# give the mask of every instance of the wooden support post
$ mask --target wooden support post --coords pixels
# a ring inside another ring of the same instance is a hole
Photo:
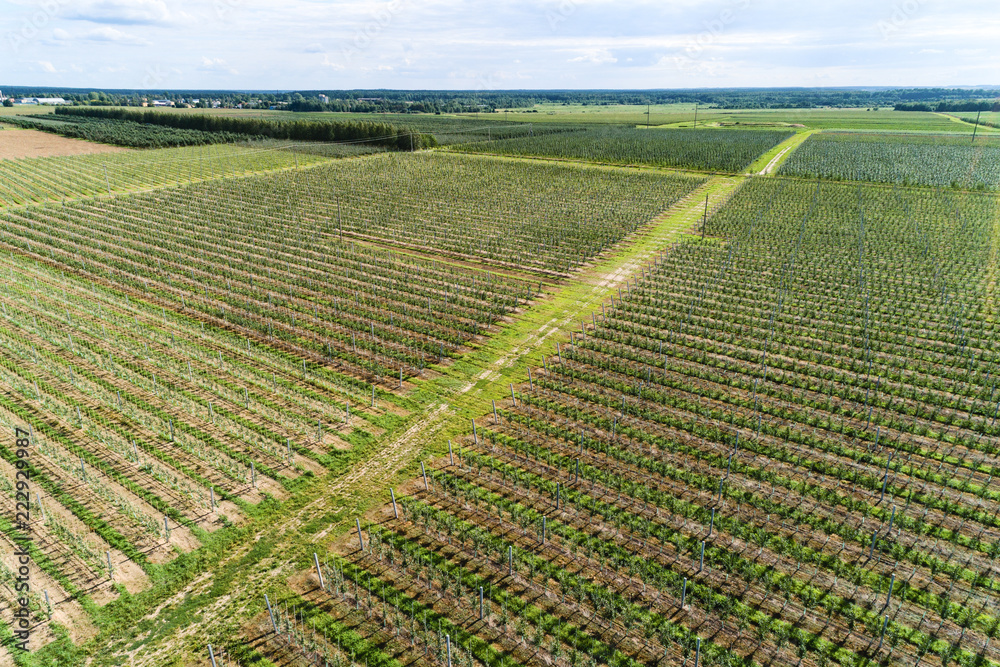
[[[321,589],[325,590],[325,583],[322,571],[318,560],[318,556],[316,552],[314,552],[314,563],[318,576]]]
[[[278,635],[279,631],[276,621],[273,610],[268,597],[265,593],[265,601],[270,618],[274,632]]]
[[[890,584],[888,589],[887,598],[883,609],[887,609],[891,601],[892,591],[894,585],[895,577],[895,572],[891,576]]]

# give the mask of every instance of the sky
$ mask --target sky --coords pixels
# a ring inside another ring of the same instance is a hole
[[[819,2],[808,0],[545,0],[524,1],[392,0],[388,2],[289,0],[0,0],[0,85],[150,89],[332,90],[358,88],[489,90],[500,89],[619,89],[817,86],[939,86],[1000,84],[996,47],[1000,39],[1000,4],[995,0],[854,0]]]

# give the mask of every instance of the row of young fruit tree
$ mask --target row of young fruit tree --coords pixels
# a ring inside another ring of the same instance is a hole
[[[1000,470],[994,303],[990,296],[997,201],[985,195],[753,179],[707,224],[707,241],[671,247],[537,368],[437,460],[375,517],[370,517],[335,554],[317,554],[310,574],[292,582],[293,604],[304,617],[367,639],[372,661],[427,664],[788,665],[1000,665],[1000,579],[1000,502],[991,478]],[[280,630],[274,637],[315,660],[338,647],[318,634],[308,650]]]

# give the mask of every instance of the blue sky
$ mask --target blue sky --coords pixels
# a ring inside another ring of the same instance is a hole
[[[439,0],[344,1],[291,0],[0,0],[0,84],[162,89],[200,88],[263,89],[423,88],[442,89],[727,87],[732,86],[920,86],[1000,84],[995,44],[1000,40],[1000,7],[995,0],[919,0],[816,2],[805,0],[568,0],[499,2]]]

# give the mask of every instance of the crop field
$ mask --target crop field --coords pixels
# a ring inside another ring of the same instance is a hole
[[[1000,183],[1000,141],[992,138],[977,138],[973,144],[968,138],[949,136],[917,135],[874,135],[850,133],[824,133],[811,136],[782,166],[780,173],[795,176],[839,180],[850,180],[972,189],[995,189]]]
[[[968,112],[955,113],[950,114],[968,123],[974,124],[978,121],[982,130],[984,126],[987,128],[1000,128],[1000,112],[984,112],[979,114]]]
[[[117,584],[132,593],[147,587],[153,567],[195,547],[206,533],[243,518],[247,509],[266,498],[283,499],[297,478],[339,468],[346,450],[378,434],[402,414],[385,392],[325,368],[305,365],[299,359],[103,286],[87,283],[6,251],[0,254],[0,356],[0,377],[5,389],[0,398],[0,422],[13,433],[14,425],[33,424],[32,499],[34,544],[33,560],[42,570],[52,604],[77,606],[83,594],[101,605],[117,596]],[[13,511],[14,447],[0,443],[0,487],[4,487],[4,506]],[[6,514],[0,525],[0,540],[9,545],[15,532]],[[32,607],[38,618],[44,618],[46,605],[33,598]]]
[[[0,160],[0,207],[21,206],[42,202],[130,191],[195,180],[222,178],[316,163],[323,160],[323,156],[308,152],[299,153],[285,149],[281,142],[258,142],[249,143],[118,152],[95,155],[78,155]]]
[[[622,127],[590,126],[583,130],[475,143],[456,146],[454,150],[494,154],[576,159],[617,164],[638,164],[699,170],[740,172],[750,165],[757,157],[790,136],[788,132],[768,130],[731,130],[723,132],[712,130],[644,130]]]
[[[516,114],[512,117],[497,113],[463,116],[360,113],[315,112],[296,113],[295,118],[332,121],[356,120],[386,123],[396,126],[411,128],[419,132],[433,135],[440,146],[491,140],[495,138],[510,138],[581,130],[578,124],[547,123],[543,124],[525,123],[523,114]],[[272,113],[264,118],[281,118],[287,114]]]
[[[191,139],[207,145],[0,160],[0,431],[28,436],[0,440],[0,666],[261,667],[1000,667],[1000,492],[992,479],[1000,472],[1000,326],[1000,173],[995,136],[865,132],[884,124],[965,127],[947,115],[853,110],[699,111],[699,124],[768,123],[779,127],[635,128],[608,123],[641,107],[579,105],[557,114],[381,115],[216,111],[258,123],[188,124],[184,111],[164,126],[59,113],[97,138],[135,146]],[[225,131],[285,133],[284,119],[320,136],[322,119],[336,119],[344,143],[300,139],[232,141]],[[854,133],[792,133],[798,117],[836,125],[855,115]],[[32,652],[19,653],[11,631],[18,606],[29,609]],[[16,550],[28,543],[32,588],[22,605]],[[650,109],[683,123],[691,104]]]
[[[297,584],[275,643],[308,665],[343,659],[348,649],[373,664],[566,665],[748,664],[821,665],[987,665],[1000,663],[997,569],[1000,541],[997,494],[990,482],[998,471],[995,318],[988,287],[994,281],[997,199],[985,195],[754,179],[710,221],[707,232],[727,242],[673,246],[545,360],[532,377],[475,424],[474,429],[366,525],[329,558]]]
[[[334,162],[281,177],[228,183],[228,189],[219,191],[220,198],[254,203],[311,221],[325,237],[368,241],[512,269],[560,278],[616,244],[704,182],[696,177],[540,163],[511,165],[509,161],[494,158],[437,153],[406,155],[388,153],[363,160]]]
[[[395,157],[387,155],[352,164],[213,182],[128,197],[10,211],[4,216],[0,244],[113,286],[127,287],[146,299],[302,357],[304,364],[334,365],[346,373],[391,386],[460,351],[536,295],[539,285],[529,277],[512,278],[355,243],[352,237],[416,241],[430,249],[483,258],[519,256],[517,245],[522,242],[542,270],[567,269],[587,260],[649,220],[667,202],[689,191],[700,180],[644,174],[617,175],[591,169],[583,180],[578,169],[539,166],[525,169],[520,180],[499,181],[492,161],[466,157]],[[546,177],[550,188],[526,200],[513,195],[541,182]],[[484,209],[493,213],[475,229],[470,221]],[[615,199],[627,186],[633,195],[625,206]],[[411,195],[418,183],[426,184],[421,197]],[[565,219],[583,219],[583,225],[566,226]],[[566,196],[570,188],[581,188],[579,196]],[[554,178],[562,171],[566,189]],[[427,170],[444,171],[437,179]],[[522,262],[532,268],[527,253]]]
[[[232,133],[215,133],[156,126],[145,126],[131,121],[111,120],[51,114],[34,116],[11,117],[6,121],[21,127],[56,133],[64,136],[115,145],[142,148],[155,148],[237,142],[246,138]]]

